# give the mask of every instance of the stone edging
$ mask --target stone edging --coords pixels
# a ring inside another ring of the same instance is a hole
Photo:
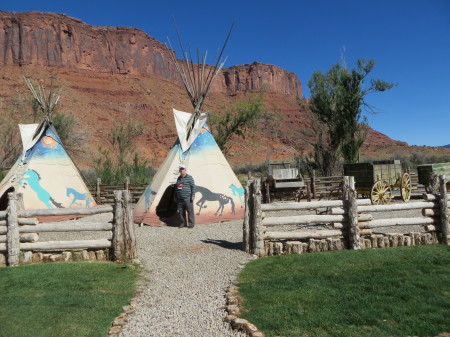
[[[225,296],[227,305],[225,309],[229,313],[224,320],[229,323],[233,329],[246,332],[250,337],[265,337],[264,333],[262,332],[253,324],[244,319],[238,317],[240,310],[240,299],[238,289],[235,285],[230,285],[228,288]]]

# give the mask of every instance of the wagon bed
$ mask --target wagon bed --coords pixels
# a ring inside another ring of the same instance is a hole
[[[427,192],[430,192],[431,178],[433,174],[444,175],[448,178],[450,178],[450,162],[445,163],[436,163],[419,165],[417,166],[418,178],[418,183],[424,185]],[[447,184],[447,190],[450,190],[450,181]]]
[[[353,176],[355,181],[355,188],[358,194],[360,194],[364,197],[370,197],[373,204],[384,204],[389,202],[392,198],[392,189],[399,188],[402,197],[404,201],[409,201],[412,187],[410,174],[403,172],[400,160],[384,160],[382,161],[375,161],[372,163],[366,163],[344,164],[344,175],[349,176]]]

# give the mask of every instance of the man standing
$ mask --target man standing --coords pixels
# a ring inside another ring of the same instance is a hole
[[[193,203],[195,196],[196,189],[194,180],[192,176],[188,175],[186,170],[186,166],[182,164],[179,167],[179,171],[180,175],[177,179],[175,189],[176,193],[175,194],[177,202],[177,208],[181,222],[179,228],[183,228],[186,222],[185,216],[185,212],[187,211],[188,217],[188,227],[193,228],[195,224],[195,219],[194,212]]]

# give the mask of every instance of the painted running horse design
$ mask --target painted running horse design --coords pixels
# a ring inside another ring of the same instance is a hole
[[[85,204],[86,208],[89,208],[90,206],[91,197],[90,197],[89,193],[81,193],[72,188],[67,188],[66,191],[66,195],[69,197],[71,194],[73,198],[71,204],[67,207],[71,208],[73,204],[77,205],[81,205],[75,202],[77,201],[85,201]]]
[[[243,208],[243,202],[242,198],[245,194],[245,191],[243,187],[242,186],[238,187],[233,184],[232,183],[229,187],[231,190],[233,195],[239,197],[239,200],[241,204],[241,208]]]
[[[195,214],[200,215],[201,209],[208,207],[204,205],[206,201],[219,201],[219,206],[214,215],[222,216],[223,211],[225,206],[229,203],[231,204],[231,214],[235,214],[235,206],[234,202],[232,198],[226,195],[219,193],[215,193],[204,187],[200,186],[196,186],[196,191],[201,193],[202,197],[196,202],[196,205],[199,206],[199,211]]]
[[[64,208],[61,203],[56,202],[48,191],[41,186],[40,182],[41,178],[37,171],[30,169],[25,171],[22,177],[19,182],[21,186],[25,188],[26,184],[34,191],[41,202],[45,204],[47,208]]]

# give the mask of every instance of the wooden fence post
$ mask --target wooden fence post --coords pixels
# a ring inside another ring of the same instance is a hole
[[[250,231],[250,222],[251,206],[250,204],[251,200],[251,196],[250,192],[252,183],[252,181],[248,179],[245,188],[245,209],[243,225],[243,245],[242,249],[249,254],[250,250],[250,239],[249,241],[250,235],[249,236]]]
[[[97,178],[96,195],[97,201],[100,205],[101,203],[101,178]]]
[[[315,170],[313,170],[313,173],[311,179],[311,186],[313,197],[313,199],[316,199],[317,198],[316,193],[316,187],[315,174]]]
[[[349,248],[355,250],[361,250],[360,234],[360,230],[358,224],[357,194],[354,185],[354,176],[347,177],[347,175],[344,179],[344,185],[343,192],[344,196],[348,201],[347,209],[348,215],[348,226],[347,230],[348,232]]]
[[[270,195],[270,185],[269,181],[266,180],[263,182],[265,186],[264,185],[265,189],[264,189],[266,194],[265,195],[265,203],[269,203],[271,202]]]
[[[306,181],[306,185],[307,201],[310,202],[311,202],[311,180],[307,182]]]
[[[123,222],[124,218],[123,215],[123,198],[122,191],[114,191],[115,199],[114,213],[113,224],[114,228],[113,229],[112,245],[113,253],[112,251],[113,260],[119,262],[123,262],[124,255],[124,251],[123,242],[124,244],[123,235]]]
[[[449,244],[449,222],[448,199],[447,195],[445,179],[445,175],[439,175],[440,194],[440,198],[439,202],[440,208],[440,224],[441,240],[442,244]]]
[[[134,228],[134,224],[132,210],[131,192],[127,190],[122,191],[123,201],[123,215],[124,219],[123,223],[124,227],[123,230],[123,234],[125,253],[125,257],[131,261],[137,258],[136,238]]]
[[[129,186],[130,180],[129,176],[126,176],[124,186],[124,190],[129,190]]]
[[[262,221],[261,196],[261,187],[260,180],[254,180],[253,199],[253,210],[254,236],[253,241],[254,245],[253,254],[254,254],[260,257],[264,256],[264,243]]]
[[[18,198],[16,192],[8,193],[9,204],[7,211],[7,261],[9,266],[19,266],[20,246],[20,239],[18,219]]]

